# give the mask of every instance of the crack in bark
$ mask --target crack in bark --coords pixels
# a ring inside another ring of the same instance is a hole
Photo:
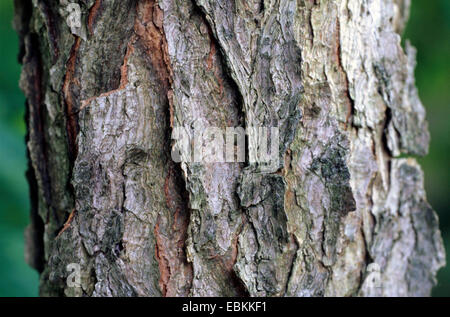
[[[91,97],[87,99],[81,101],[81,105],[77,113],[84,109],[86,107],[90,105],[92,101],[98,98],[105,97],[109,96],[121,90],[125,89],[128,84],[128,60],[130,56],[134,51],[134,45],[137,39],[137,38],[133,36],[127,45],[127,50],[124,57],[122,65],[120,69],[121,70],[120,83],[118,88],[99,94],[101,95]]]
[[[187,258],[184,249],[189,219],[187,202],[183,203],[182,193],[185,192],[185,187],[180,179],[182,169],[169,161],[168,173],[166,177],[164,189],[166,204],[172,217],[172,232],[169,237],[162,236],[160,232],[160,218],[158,217],[154,232],[156,240],[156,246],[155,250],[160,272],[160,278],[159,282],[161,290],[163,296],[176,296],[178,291],[177,274],[181,274],[184,279],[192,279],[192,264],[188,264]],[[169,108],[169,132],[173,125],[173,94],[172,90],[173,80],[173,72],[168,52],[168,46],[163,25],[163,12],[155,0],[137,2],[137,14],[134,27],[135,34],[146,50],[146,53],[162,83],[167,97]],[[184,281],[192,286],[192,281]]]
[[[68,218],[61,229],[60,230],[58,234],[57,234],[55,239],[59,238],[70,226],[76,211],[74,207],[68,217]]]
[[[71,87],[74,83],[78,83],[75,79],[75,70],[77,59],[78,51],[80,47],[81,42],[81,38],[75,35],[75,40],[70,53],[68,60],[66,64],[66,69],[65,78],[63,84],[62,90],[64,98],[66,119],[66,128],[68,139],[68,145],[70,161],[71,161],[71,167],[77,156],[78,150],[76,139],[78,132],[77,105],[76,105],[72,94]]]
[[[172,89],[173,77],[173,72],[168,52],[166,39],[163,26],[163,13],[158,4],[155,0],[150,0],[148,1],[139,1],[137,5],[137,16],[135,21],[134,30],[135,32],[146,49],[149,57],[167,92],[167,97],[169,102],[170,118],[170,127],[173,127],[173,93]]]
[[[52,10],[54,10],[45,2],[47,1],[39,1],[37,3],[39,7],[45,18],[46,27],[48,36],[52,49],[52,56],[53,62],[55,62],[59,56],[59,52],[58,41],[59,38],[55,24],[55,16]]]
[[[89,11],[88,20],[88,22],[87,23],[90,34],[93,35],[94,31],[94,29],[93,28],[96,21],[97,16],[100,14],[101,14],[101,8],[103,1],[104,0],[95,0],[95,2]]]
[[[171,274],[171,268],[170,270],[169,260],[165,252],[162,240],[162,236],[160,235],[159,228],[160,218],[159,216],[154,229],[155,240],[156,238],[155,249],[155,255],[159,266],[159,270],[160,274],[159,285],[164,298],[167,294],[167,289]]]
[[[335,52],[337,64],[339,70],[344,76],[344,86],[343,88],[345,92],[347,103],[347,113],[345,119],[345,130],[347,129],[349,124],[352,125],[351,119],[352,119],[354,112],[354,101],[350,95],[349,86],[349,82],[348,75],[342,64],[342,60],[340,32],[340,24],[339,17],[336,17],[336,45]]]

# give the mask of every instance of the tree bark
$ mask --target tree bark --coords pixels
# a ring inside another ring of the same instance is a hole
[[[88,0],[70,1],[47,0],[16,0],[16,27],[21,39],[20,59],[23,64],[21,86],[27,97],[27,113],[31,223],[27,230],[27,261],[40,272],[40,295],[51,296],[429,296],[438,269],[444,265],[444,252],[437,216],[427,202],[423,186],[423,174],[414,157],[426,154],[429,138],[425,114],[414,84],[415,50],[407,42],[403,50],[400,39],[409,11],[409,0]],[[220,163],[172,162],[172,129],[181,126],[189,128],[274,126],[279,128],[280,163],[266,170],[251,162]],[[80,264],[81,279],[78,287],[68,286],[68,263]],[[80,10],[81,25],[75,27],[70,21],[69,1]]]

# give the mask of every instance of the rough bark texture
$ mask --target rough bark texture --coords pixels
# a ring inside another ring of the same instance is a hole
[[[407,42],[404,50],[399,40],[409,11],[409,0],[73,0],[81,9],[81,28],[68,27],[66,7],[57,0],[16,0],[16,28],[21,38],[22,86],[27,98],[28,145],[30,164],[28,175],[32,202],[31,223],[27,231],[27,261],[41,273],[40,294],[46,296],[376,296],[430,295],[437,271],[444,263],[444,252],[436,214],[426,201],[422,171],[413,156],[426,154],[429,140],[424,110],[414,84],[415,51]],[[175,163],[170,159],[172,128],[177,127],[226,127],[277,126],[280,132],[280,164],[268,170],[254,163]],[[68,263],[81,264],[81,288],[67,287]],[[374,288],[371,273],[375,263],[380,270],[380,284]]]

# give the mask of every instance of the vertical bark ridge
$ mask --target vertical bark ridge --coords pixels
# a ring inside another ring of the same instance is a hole
[[[36,113],[36,106],[40,101],[40,90],[33,94],[33,89],[28,85],[33,85],[33,88],[40,88],[39,68],[37,57],[39,53],[39,49],[30,47],[30,39],[27,37],[29,30],[28,24],[30,20],[32,9],[30,3],[19,3],[15,1],[15,10],[20,13],[20,17],[16,17],[14,25],[16,30],[19,34],[21,41],[21,49],[19,55],[19,60],[24,66],[24,72],[27,72],[27,80],[21,80],[21,86],[27,98],[25,114],[25,121],[28,128],[26,137],[28,165],[26,176],[29,183],[30,205],[30,222],[25,231],[25,261],[32,267],[36,269],[39,273],[43,271],[45,265],[44,252],[44,222],[40,210],[40,204],[39,197],[42,193],[41,189],[43,184],[39,181],[40,175],[44,172],[33,164],[36,160],[35,153],[31,153],[29,145],[37,139],[36,133],[39,133],[42,128],[41,118]],[[42,151],[42,142],[35,143],[38,149]],[[41,128],[35,128],[41,126]],[[46,163],[42,161],[42,164]]]
[[[153,295],[174,296],[187,295],[191,281],[190,265],[186,262],[183,249],[188,213],[179,190],[180,183],[174,173],[176,167],[170,163],[168,153],[171,110],[171,69],[167,54],[161,13],[155,1],[139,1],[136,5],[136,16],[133,23],[134,35],[130,39],[121,70],[121,80],[118,88],[85,100],[85,106],[80,113],[84,123],[84,131],[100,128],[92,125],[97,120],[115,120],[119,126],[111,127],[112,137],[102,135],[103,129],[98,130],[98,135],[80,135],[78,140],[85,150],[85,154],[79,157],[74,180],[79,191],[79,203],[84,206],[86,216],[83,222],[88,238],[84,240],[88,254],[95,256],[97,281],[93,295]],[[108,193],[101,190],[90,199],[85,193],[86,176],[95,173],[101,178],[92,185],[109,188],[116,197],[109,206],[116,215],[103,215],[115,224],[116,228],[102,237],[84,225],[97,223],[88,216],[95,210],[106,212],[108,207],[95,204],[96,200],[105,198]],[[102,150],[103,144],[114,145],[117,156],[113,159]],[[118,253],[111,257],[110,250],[120,242],[122,246]],[[98,166],[85,162],[92,157]],[[111,280],[121,280],[121,285],[114,285]]]
[[[296,127],[301,115],[299,105],[302,88],[299,69],[295,62],[300,63],[300,50],[295,46],[292,34],[293,3],[277,2],[265,5],[258,1],[250,2],[238,1],[234,3],[218,3],[211,1],[196,1],[213,27],[213,32],[224,52],[228,68],[242,95],[246,127],[257,126],[278,127],[280,131],[280,163],[265,172],[256,164],[251,164],[241,173],[237,190],[241,205],[245,211],[249,220],[239,239],[240,250],[235,268],[249,291],[250,295],[283,295],[289,273],[285,268],[292,263],[296,245],[287,232],[287,220],[283,205],[284,198],[285,184],[282,176],[277,173],[283,166],[284,156],[294,136]],[[259,241],[256,245],[245,240]],[[237,34],[237,39],[228,34]],[[286,68],[289,59],[293,62]]]
[[[220,57],[209,37],[208,26],[191,3],[184,1],[160,1],[159,5],[164,13],[164,28],[168,45],[168,51],[173,70],[173,127],[182,127],[192,141],[194,136],[194,127],[200,131],[206,127],[217,127],[240,126],[239,110],[236,96],[224,72]],[[188,230],[187,251],[188,260],[193,264],[193,279],[190,294],[194,296],[208,295],[235,296],[242,293],[238,285],[234,287],[235,276],[233,270],[236,234],[240,227],[241,215],[235,194],[236,178],[240,169],[240,163],[206,163],[182,162],[181,166],[189,195],[190,222]],[[186,21],[181,25],[176,21]]]
[[[170,212],[169,222],[161,217],[168,215],[160,215],[155,224],[156,254],[160,270],[160,277],[159,284],[163,296],[187,295],[192,282],[191,280],[192,270],[191,266],[187,263],[185,251],[184,252],[189,213],[186,201],[187,197],[183,195],[184,185],[177,174],[181,173],[181,168],[169,161],[167,174],[164,185],[164,193],[167,207]],[[173,73],[168,50],[168,46],[163,26],[163,13],[156,1],[140,1],[137,8],[138,14],[134,28],[136,33],[144,47],[160,80],[163,84],[169,107],[168,116],[169,124],[165,138],[170,139],[170,129],[173,125],[173,95],[172,91],[173,81]],[[160,231],[160,226],[165,226],[163,235]]]

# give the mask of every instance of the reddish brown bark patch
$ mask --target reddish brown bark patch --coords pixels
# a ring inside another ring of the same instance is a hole
[[[96,0],[94,4],[89,11],[88,20],[88,28],[91,35],[93,34],[93,29],[97,16],[99,15],[102,4],[102,0]]]
[[[169,263],[167,255],[165,252],[165,240],[160,233],[160,219],[159,217],[154,230],[155,241],[156,239],[155,248],[155,256],[158,262],[159,269],[160,275],[159,284],[161,292],[164,297],[167,295],[167,286],[169,282],[170,276],[171,275]]]
[[[189,215],[186,202],[187,198],[182,195],[182,189],[184,186],[174,163],[169,163],[169,167],[164,186],[164,192],[169,214],[164,217],[169,221],[163,222],[159,217],[155,227],[156,253],[160,271],[160,278],[159,283],[163,296],[175,296],[180,295],[187,296],[191,285],[192,277],[192,267],[187,261],[185,250],[185,242],[187,238],[187,232],[189,221]]]
[[[69,151],[69,155],[72,161],[74,161],[77,155],[78,150],[76,140],[78,130],[76,102],[75,102],[72,91],[72,85],[76,83],[75,74],[75,70],[78,52],[82,38],[76,37],[75,42],[72,47],[70,53],[69,58],[66,64],[66,72],[64,81],[63,86],[63,93],[65,106],[66,116],[66,128],[68,137]]]
[[[163,27],[163,12],[159,7],[155,0],[150,0],[146,1],[139,1],[136,7],[137,12],[137,16],[135,21],[134,30],[145,49],[147,55],[150,59],[153,67],[160,79],[166,92],[169,103],[170,117],[170,126],[173,127],[173,94],[172,89],[173,73],[168,52],[168,46]]]
[[[60,230],[56,237],[57,238],[69,228],[74,216],[76,211],[75,209],[76,208],[72,209],[71,213],[70,213],[68,218],[64,224],[63,228]]]

